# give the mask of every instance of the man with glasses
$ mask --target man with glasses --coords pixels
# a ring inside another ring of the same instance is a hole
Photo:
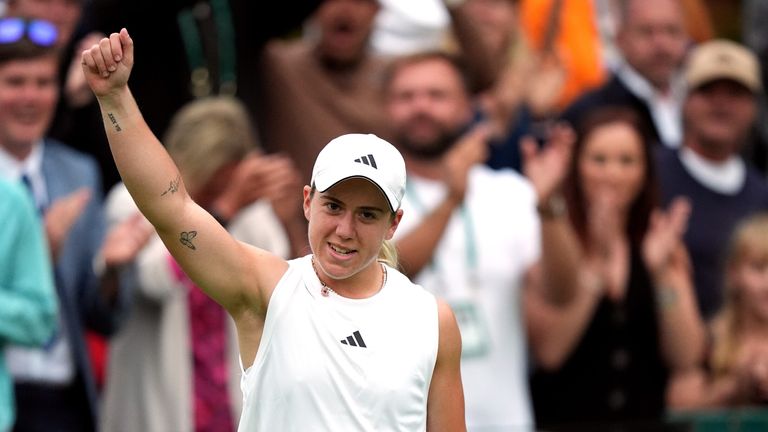
[[[98,31],[90,31],[88,18],[83,16],[91,6],[91,1],[79,0],[6,0],[5,15],[9,17],[23,17],[48,21],[55,26],[58,36],[56,44],[60,47],[61,61],[59,68],[60,95],[55,114],[48,131],[49,136],[63,142],[80,151],[94,156],[99,164],[102,180],[102,190],[106,191],[121,179],[109,152],[105,133],[102,126],[98,105],[86,83],[82,74],[79,56],[82,50],[99,41],[104,35]]]

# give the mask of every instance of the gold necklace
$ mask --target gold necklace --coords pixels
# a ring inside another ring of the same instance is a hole
[[[316,265],[315,266],[314,255],[311,259],[311,263],[314,271],[321,285],[321,293],[324,297],[328,297],[332,293],[338,295],[338,293],[326,284],[319,276]],[[382,263],[380,263],[382,270],[382,280],[381,285],[378,291],[381,291],[385,285],[387,280],[387,271],[386,266]]]

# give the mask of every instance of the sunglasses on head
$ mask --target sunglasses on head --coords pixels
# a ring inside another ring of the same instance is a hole
[[[11,17],[7,18],[0,18],[0,44],[6,44],[18,42],[25,36],[31,41],[37,45],[47,47],[55,44],[58,36],[56,27],[48,21],[36,19],[28,20],[17,17]]]

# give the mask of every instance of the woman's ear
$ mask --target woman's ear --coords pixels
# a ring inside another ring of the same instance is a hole
[[[398,209],[391,219],[391,224],[388,230],[387,234],[385,238],[387,240],[391,240],[394,235],[399,224],[402,219],[403,213],[403,209]]]
[[[308,185],[305,185],[303,189],[303,209],[304,215],[306,220],[309,221],[310,217],[310,213],[311,201],[313,194],[312,188]]]

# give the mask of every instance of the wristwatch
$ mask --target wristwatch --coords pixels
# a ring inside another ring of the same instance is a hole
[[[567,211],[567,206],[565,200],[561,194],[554,194],[544,201],[537,204],[536,208],[537,212],[542,219],[553,219],[561,217],[565,215]]]

